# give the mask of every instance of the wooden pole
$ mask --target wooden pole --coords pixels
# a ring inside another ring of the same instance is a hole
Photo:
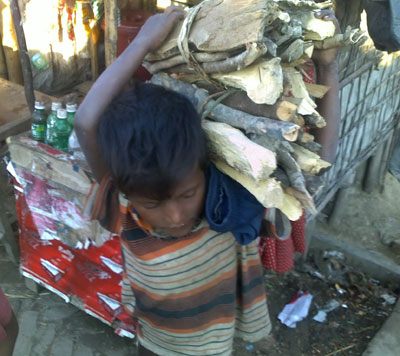
[[[385,157],[383,157],[382,168],[381,167],[380,178],[380,185],[379,189],[380,193],[383,193],[386,174],[388,171],[390,162],[395,146],[395,145],[400,133],[399,131],[400,121],[400,114],[399,114],[395,116],[395,124],[392,137],[387,142],[387,153]]]
[[[379,176],[381,165],[382,156],[384,152],[385,144],[386,143],[382,143],[378,148],[372,156],[368,160],[368,164],[363,188],[365,192],[370,193],[378,189],[379,181]]]
[[[95,24],[92,29],[91,34],[89,40],[91,62],[91,66],[92,80],[93,81],[97,80],[99,73],[98,47],[99,33],[99,29],[97,24]]]
[[[31,112],[32,113],[34,109],[35,96],[34,92],[32,70],[29,56],[26,44],[25,36],[24,31],[22,25],[22,21],[18,4],[17,0],[10,0],[11,11],[16,35],[18,44],[20,60],[21,64],[24,83],[25,94],[28,105]]]
[[[117,32],[117,0],[104,0],[105,24],[105,55],[106,67],[113,63],[117,56],[117,41],[118,37]]]
[[[4,51],[3,46],[1,40],[1,36],[0,38],[0,78],[7,79],[8,79],[7,66],[4,54]]]
[[[23,85],[23,78],[20,60],[19,58],[17,41],[12,18],[10,6],[10,3],[5,1],[0,1],[0,11],[2,18],[1,24],[2,24],[1,34],[2,36],[1,40],[4,52],[4,56],[6,64],[8,76],[8,79],[13,82],[19,84]]]

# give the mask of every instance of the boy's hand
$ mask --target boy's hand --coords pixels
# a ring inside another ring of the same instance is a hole
[[[177,22],[184,17],[185,12],[183,8],[178,6],[170,6],[163,13],[154,15],[150,17],[142,27],[136,38],[134,42],[141,42],[143,46],[145,46],[148,52],[155,51],[162,44]]]
[[[320,66],[327,67],[334,63],[336,59],[338,51],[336,47],[331,49],[323,50],[314,50],[313,54],[312,59],[316,66]],[[341,33],[339,23],[337,19],[333,10],[321,10],[315,14],[315,17],[327,21],[332,21],[336,28],[336,34]]]

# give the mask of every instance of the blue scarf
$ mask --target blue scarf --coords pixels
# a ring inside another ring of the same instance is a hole
[[[208,172],[208,183],[205,206],[205,215],[209,223],[211,229],[220,232],[232,232],[235,238],[239,244],[244,245],[248,244],[259,236],[262,221],[266,208],[246,189],[240,184],[218,170],[214,165],[210,164]]]

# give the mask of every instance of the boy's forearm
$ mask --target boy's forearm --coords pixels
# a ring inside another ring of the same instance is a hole
[[[318,84],[329,86],[330,90],[325,95],[322,99],[316,101],[318,108],[318,112],[325,118],[327,125],[323,128],[314,130],[313,132],[316,142],[320,143],[323,147],[320,153],[321,158],[331,163],[335,162],[337,148],[338,144],[340,123],[340,112],[339,89],[338,72],[337,61],[336,61],[328,65],[317,65],[316,70],[317,80]]]
[[[148,51],[146,45],[139,40],[133,42],[102,74],[94,84],[81,104],[76,114],[74,125],[77,136],[82,149],[92,170],[96,180],[100,181],[106,172],[105,168],[99,158],[100,150],[97,140],[97,132],[100,119],[104,111],[112,101],[123,89],[135,72],[139,67]]]

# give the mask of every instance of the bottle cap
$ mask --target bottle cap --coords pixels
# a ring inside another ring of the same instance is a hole
[[[66,119],[67,117],[67,111],[64,109],[58,109],[57,112],[57,117],[60,119]]]
[[[42,110],[46,109],[45,108],[45,104],[44,102],[36,101],[35,102],[35,106],[34,104],[35,109]]]
[[[62,108],[62,103],[60,102],[52,102],[51,106],[51,110],[53,111],[57,111],[57,110]]]
[[[69,103],[68,104],[67,102],[66,107],[67,112],[76,112],[77,108],[77,104]]]

